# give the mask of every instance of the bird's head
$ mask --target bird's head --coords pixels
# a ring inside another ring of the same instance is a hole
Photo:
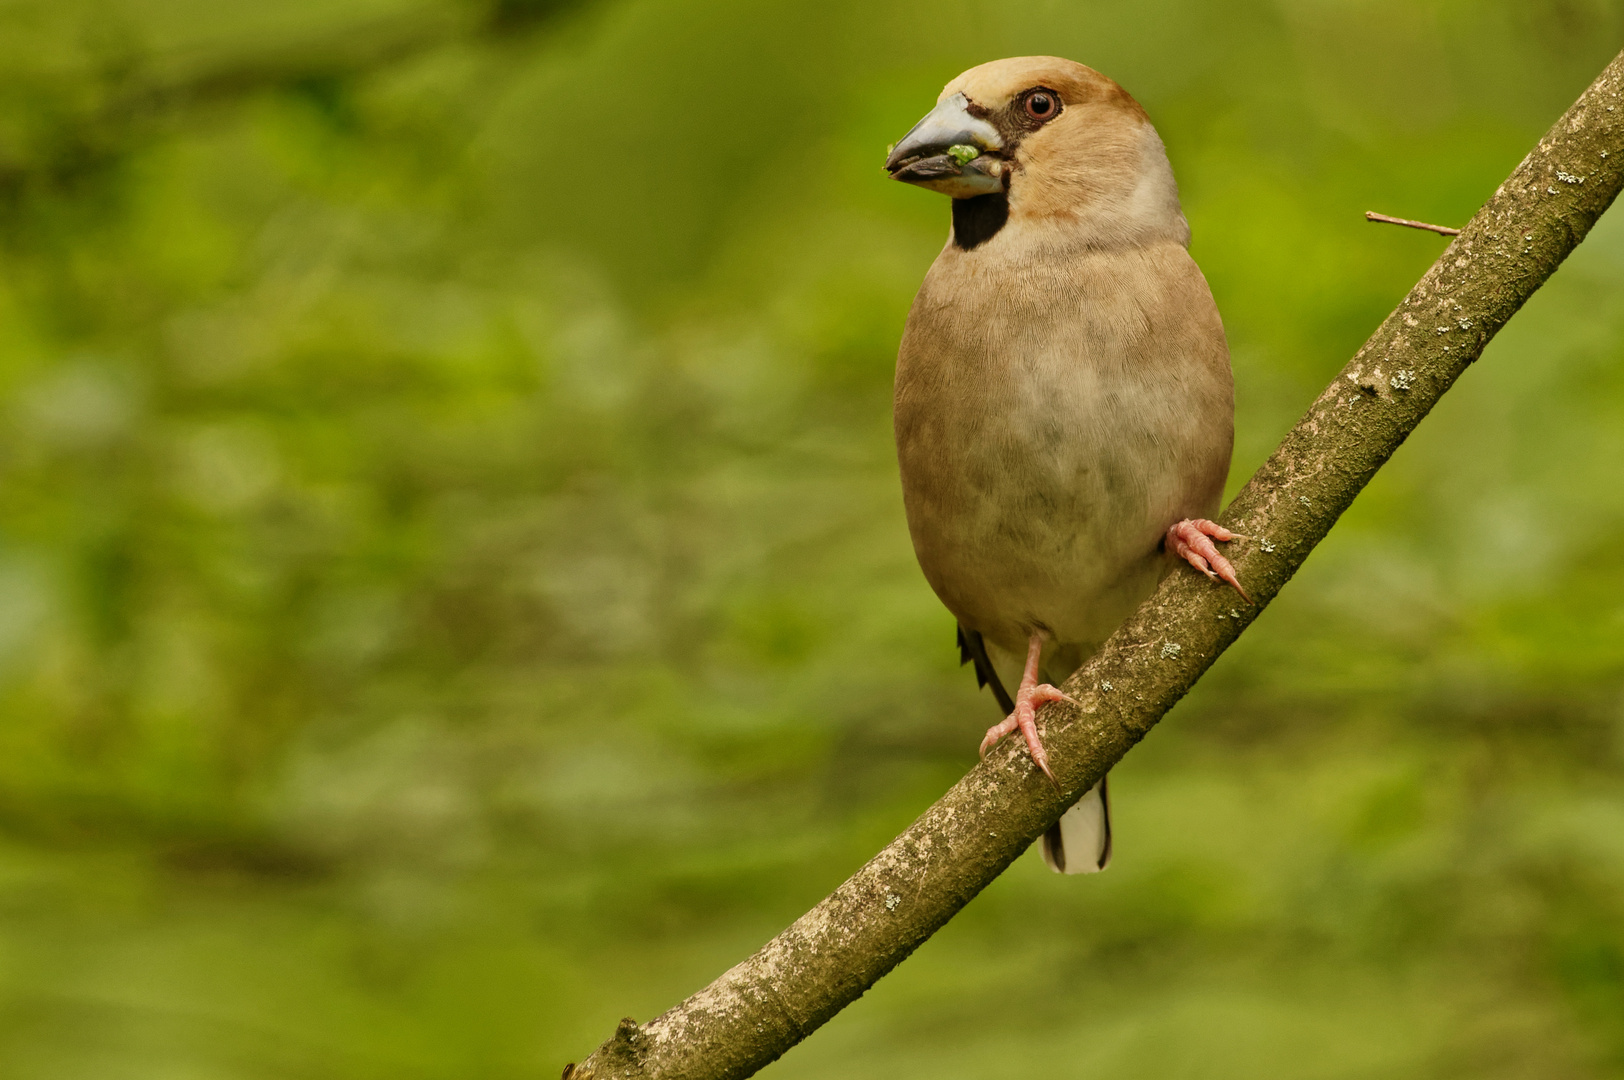
[[[1142,107],[1114,81],[1083,65],[1056,57],[1021,57],[990,62],[964,72],[945,87],[936,106],[891,149],[885,166],[892,178],[943,193],[959,202],[974,200],[1000,204],[999,214],[1014,222],[1039,223],[1084,235],[1089,243],[1135,242],[1162,236],[1188,242],[1188,232],[1164,148]]]

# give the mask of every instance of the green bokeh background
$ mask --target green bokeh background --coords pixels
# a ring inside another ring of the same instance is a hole
[[[1364,209],[1460,224],[1624,42],[1619,0],[853,1],[773,5],[732,0],[513,0],[415,5],[399,0],[5,0],[0,5],[0,1074],[10,1080],[460,1080],[555,1076],[629,1014],[645,1021],[741,959],[846,876],[967,769],[995,706],[956,665],[952,623],[912,563],[889,439],[889,381],[903,314],[947,227],[940,198],[883,180],[879,159],[962,67],[1002,55],[1047,52],[1087,61],[1127,85],[1159,124],[1232,345],[1239,394],[1236,487],[1443,246],[1437,236],[1366,224]],[[1624,1076],[1624,223],[1615,210],[1399,453],[1272,608],[1115,774],[1117,862],[1098,879],[1061,879],[1026,857],[899,970],[764,1075],[772,1077],[1548,1078]]]

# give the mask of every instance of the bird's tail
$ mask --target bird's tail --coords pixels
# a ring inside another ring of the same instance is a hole
[[[1045,833],[1040,842],[1043,857],[1048,866],[1057,873],[1074,874],[1094,873],[1106,868],[1111,858],[1112,842],[1107,777],[1103,777]]]

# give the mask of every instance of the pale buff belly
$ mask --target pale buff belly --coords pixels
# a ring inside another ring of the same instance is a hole
[[[912,539],[927,580],[957,620],[1006,652],[1020,655],[1031,632],[1043,632],[1060,652],[1079,662],[1153,589],[1165,565],[1158,548],[1162,532],[1179,516],[1181,493],[1165,456],[1172,440],[1142,423],[1133,431],[1133,418],[1097,410],[1037,411],[1007,405],[974,411],[927,399],[909,404],[931,415],[927,422],[899,414],[899,427],[911,433],[898,441],[905,502]],[[1056,655],[1055,666],[1065,666],[1066,656]]]

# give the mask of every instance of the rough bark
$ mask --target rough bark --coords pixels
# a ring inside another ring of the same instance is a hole
[[[800,1042],[910,954],[1013,862],[1069,805],[1123,757],[1272,600],[1363,487],[1507,321],[1575,248],[1624,185],[1624,58],[1621,53],[1558,121],[1316,401],[1227,509],[1222,523],[1255,539],[1231,544],[1230,555],[1256,603],[1249,605],[1195,573],[1175,573],[1064,686],[1081,706],[1047,705],[1038,718],[1061,791],[1057,791],[1034,769],[1019,739],[1004,742],[903,833],[824,900],[755,954],[673,1009],[642,1026],[629,1019],[585,1061],[564,1071],[569,1080],[660,1078],[716,1080],[749,1076]]]

